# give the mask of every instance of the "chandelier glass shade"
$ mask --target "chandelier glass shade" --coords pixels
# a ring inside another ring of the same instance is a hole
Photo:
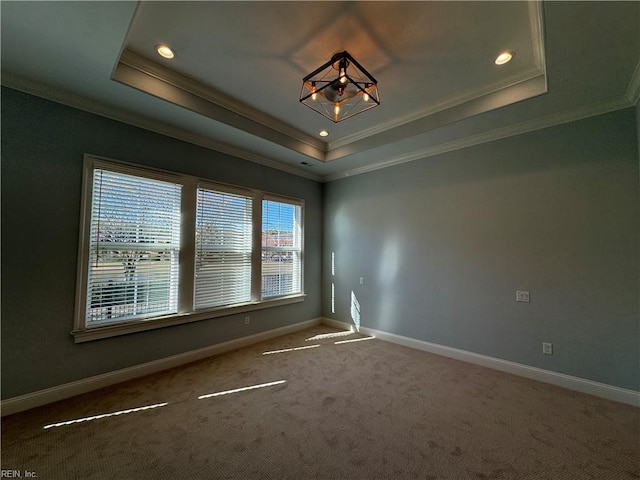
[[[336,123],[379,105],[380,103],[376,79],[363,68],[348,52],[344,51],[336,54],[327,62],[308,75],[304,77],[299,101]]]

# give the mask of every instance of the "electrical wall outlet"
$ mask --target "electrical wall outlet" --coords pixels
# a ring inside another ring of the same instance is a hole
[[[365,280],[364,277],[360,277],[359,282],[360,285],[364,285],[365,284]]]
[[[516,291],[516,302],[530,302],[530,295],[529,291]]]
[[[553,355],[553,347],[552,343],[544,342],[542,344],[542,353],[546,355]]]
[[[244,321],[245,325],[251,324],[250,323],[250,316],[245,316]]]

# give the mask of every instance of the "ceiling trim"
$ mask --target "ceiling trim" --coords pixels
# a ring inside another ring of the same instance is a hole
[[[519,83],[507,88],[501,89],[450,108],[442,110],[429,116],[420,118],[412,122],[381,133],[373,137],[361,141],[367,144],[364,148],[357,143],[352,143],[341,148],[328,151],[328,161],[337,159],[369,149],[400,141],[412,137],[422,135],[429,131],[478,115],[528,99],[547,92],[547,80],[545,76],[539,75],[524,82]]]
[[[532,38],[535,40],[532,42],[534,61],[536,67],[546,75],[546,62],[545,55],[544,32],[544,18],[543,5],[542,1],[532,1],[528,3],[529,11],[530,27]]]
[[[413,135],[423,133],[425,128],[437,128],[448,122],[452,122],[496,108],[547,92],[543,26],[543,3],[535,0],[528,2],[529,31],[533,52],[533,65],[525,71],[478,88],[470,88],[434,105],[430,104],[408,114],[332,142],[327,143],[222,92],[131,50],[123,50],[113,72],[112,79],[198,113],[317,160],[325,162],[332,161],[380,146],[383,137],[386,143],[398,141],[407,137],[410,130]],[[536,89],[531,88],[532,83],[536,85]],[[528,97],[522,93],[527,91]]]
[[[324,160],[326,149],[326,143],[259,110],[225,95],[215,89],[165,67],[129,50],[123,52],[113,72],[112,79],[190,110],[280,145],[318,160]]]
[[[82,110],[200,146],[215,151],[226,154],[319,182],[328,182],[422,159],[457,150],[545,128],[591,117],[634,106],[637,102],[637,98],[640,81],[640,65],[636,70],[628,91],[636,88],[636,103],[626,95],[622,98],[594,105],[589,105],[567,111],[555,113],[494,130],[417,150],[368,165],[324,176],[310,172],[252,152],[168,125],[162,122],[106,105],[63,90],[36,82],[8,73],[3,73],[0,80],[2,85]]]
[[[418,160],[453,151],[518,135],[542,129],[615,111],[633,106],[627,98],[623,98],[594,105],[590,105],[567,111],[552,114],[474,135],[418,150],[379,162],[361,167],[323,177],[324,182],[332,181]]]
[[[3,72],[0,83],[4,86],[94,114],[180,140],[212,150],[263,165],[315,181],[322,181],[322,176],[281,162],[256,153],[196,134],[132,112],[110,106],[55,87],[50,86],[8,73]]]
[[[402,126],[412,122],[419,121],[436,114],[459,106],[466,103],[483,98],[497,92],[515,87],[520,84],[545,76],[536,68],[519,75],[510,78],[481,88],[467,90],[446,100],[434,105],[429,105],[418,111],[408,115],[400,117],[388,122],[377,125],[369,129],[358,132],[335,141],[329,142],[328,149],[327,161],[334,160],[341,157],[334,157],[332,153],[341,148],[365,139]],[[546,93],[546,90],[539,93]]]
[[[304,136],[305,134],[274,119],[275,128],[271,128],[268,121],[271,117],[190,78],[182,75],[130,51],[124,51],[111,77],[118,82],[228,125],[272,142],[314,159],[325,162],[332,161],[386,144],[424,133],[429,130],[542,94],[547,92],[546,76],[538,70],[531,70],[523,77],[515,77],[502,84],[466,92],[449,103],[428,108],[429,115],[420,114],[410,122],[406,123],[411,117],[405,117],[401,122],[393,122],[369,130],[363,135],[357,135],[357,141],[352,138],[350,142],[337,147],[333,143],[329,151],[323,142],[309,136],[308,142],[289,136],[291,132]],[[321,144],[322,150],[316,147]],[[259,117],[260,121],[253,121]]]
[[[437,104],[431,104],[419,110],[378,125],[328,143],[327,161],[334,160],[341,157],[333,152],[343,147],[410,123],[418,121],[447,110],[507,89],[511,89],[519,84],[544,77],[545,81],[544,89],[538,93],[546,93],[546,67],[544,41],[543,16],[542,1],[532,1],[528,3],[530,31],[533,51],[534,66],[524,72],[478,88],[471,88],[461,92]]]

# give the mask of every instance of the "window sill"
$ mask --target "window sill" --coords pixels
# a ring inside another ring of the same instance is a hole
[[[296,295],[271,299],[229,307],[158,317],[121,323],[75,330],[70,333],[74,336],[75,343],[80,343],[133,333],[160,328],[216,318],[218,317],[234,315],[258,310],[302,302],[304,301],[306,294]]]

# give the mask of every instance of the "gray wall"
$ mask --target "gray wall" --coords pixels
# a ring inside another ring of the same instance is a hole
[[[631,108],[328,183],[324,188],[323,315],[351,323],[351,291],[359,301],[361,322],[363,326],[639,391],[639,170],[636,112]],[[531,303],[515,303],[515,290],[530,290]],[[554,355],[542,355],[541,342],[553,342]],[[335,314],[331,312],[331,282],[335,282]],[[331,253],[335,253],[335,276],[331,275]]]
[[[7,398],[203,347],[320,316],[321,240],[321,184],[250,162],[218,153],[9,89],[2,88],[2,333],[1,337],[2,383],[2,398]],[[251,312],[251,325],[244,325],[244,314],[197,322],[75,345],[71,333],[73,322],[83,153],[91,153],[129,162],[161,168],[305,199],[306,205],[305,228],[305,286],[308,296],[302,303]]]
[[[474,147],[322,185],[317,183],[5,88],[2,92],[2,398],[8,398],[320,316],[349,321],[352,290],[360,303],[361,325],[628,388],[639,390],[639,170],[638,107]],[[304,303],[251,312],[252,323],[245,327],[242,314],[80,344],[72,338],[82,161],[85,152],[302,198],[306,201],[306,245],[305,285],[308,296]],[[531,291],[531,304],[514,303],[515,289]],[[541,341],[554,343],[554,356],[541,355]],[[336,284],[336,314],[331,313],[330,284]],[[331,274],[331,252],[335,252],[335,278]],[[320,297],[321,241],[323,281]]]

